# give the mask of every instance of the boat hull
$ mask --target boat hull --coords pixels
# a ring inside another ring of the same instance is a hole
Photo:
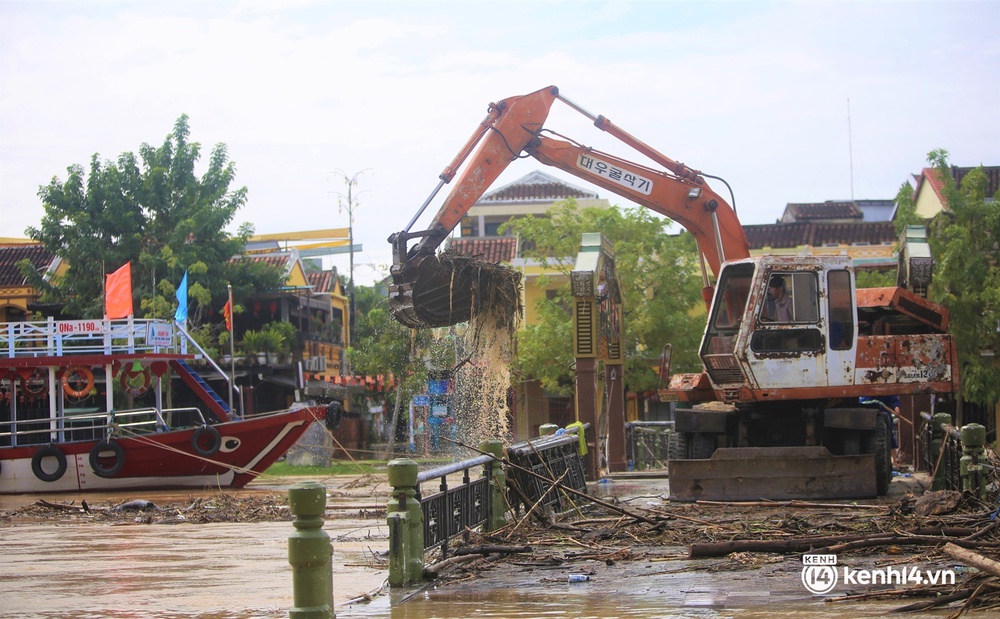
[[[312,422],[325,419],[325,406],[308,406],[215,424],[213,428],[219,432],[219,440],[195,443],[196,428],[192,428],[117,438],[113,440],[121,449],[120,469],[116,457],[93,440],[53,443],[65,458],[64,471],[58,455],[51,455],[51,449],[39,454],[47,445],[0,447],[0,494],[9,494],[130,489],[221,487],[241,488],[281,457],[296,443]],[[98,475],[91,463],[91,453],[94,449],[103,455],[99,462],[106,476]],[[47,478],[58,477],[48,482],[39,477]],[[106,464],[108,456],[113,466]]]

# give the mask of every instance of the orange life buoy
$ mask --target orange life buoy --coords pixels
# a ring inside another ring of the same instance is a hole
[[[119,381],[121,386],[125,393],[136,397],[144,395],[148,390],[151,384],[151,376],[148,368],[143,367],[139,370],[128,369],[127,367],[122,369],[119,375]]]
[[[36,369],[33,373],[26,377],[22,376],[20,382],[21,391],[31,397],[38,397],[46,393],[48,386],[48,378],[46,373],[40,372]]]
[[[64,392],[71,397],[81,398],[89,395],[94,386],[94,377],[93,373],[89,368],[82,366],[71,366],[63,374],[61,380]],[[81,388],[74,388],[74,385],[79,386],[81,383],[85,385]]]

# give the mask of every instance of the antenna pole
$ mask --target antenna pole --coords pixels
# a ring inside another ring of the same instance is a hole
[[[847,115],[848,127],[849,149],[850,182],[850,195],[852,203],[854,200],[854,191],[853,168],[853,156],[852,133],[851,123],[850,100],[848,97],[847,102]]]

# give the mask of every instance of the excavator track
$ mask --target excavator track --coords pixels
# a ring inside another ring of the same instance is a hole
[[[873,498],[877,496],[875,458],[871,454],[846,456],[832,454],[823,446],[796,446],[792,447],[719,448],[707,459],[672,460],[668,464],[671,500],[682,501],[713,500],[735,500],[840,499]]]

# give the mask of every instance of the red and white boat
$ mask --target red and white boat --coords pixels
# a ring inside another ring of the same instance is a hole
[[[86,320],[8,323],[0,325],[0,494],[149,488],[218,487],[240,488],[265,470],[295,444],[312,422],[325,419],[326,406],[306,404],[275,412],[240,417],[187,363],[197,357],[188,353],[188,345],[198,346],[178,325],[166,321],[130,320]],[[226,372],[214,366],[220,376]]]

